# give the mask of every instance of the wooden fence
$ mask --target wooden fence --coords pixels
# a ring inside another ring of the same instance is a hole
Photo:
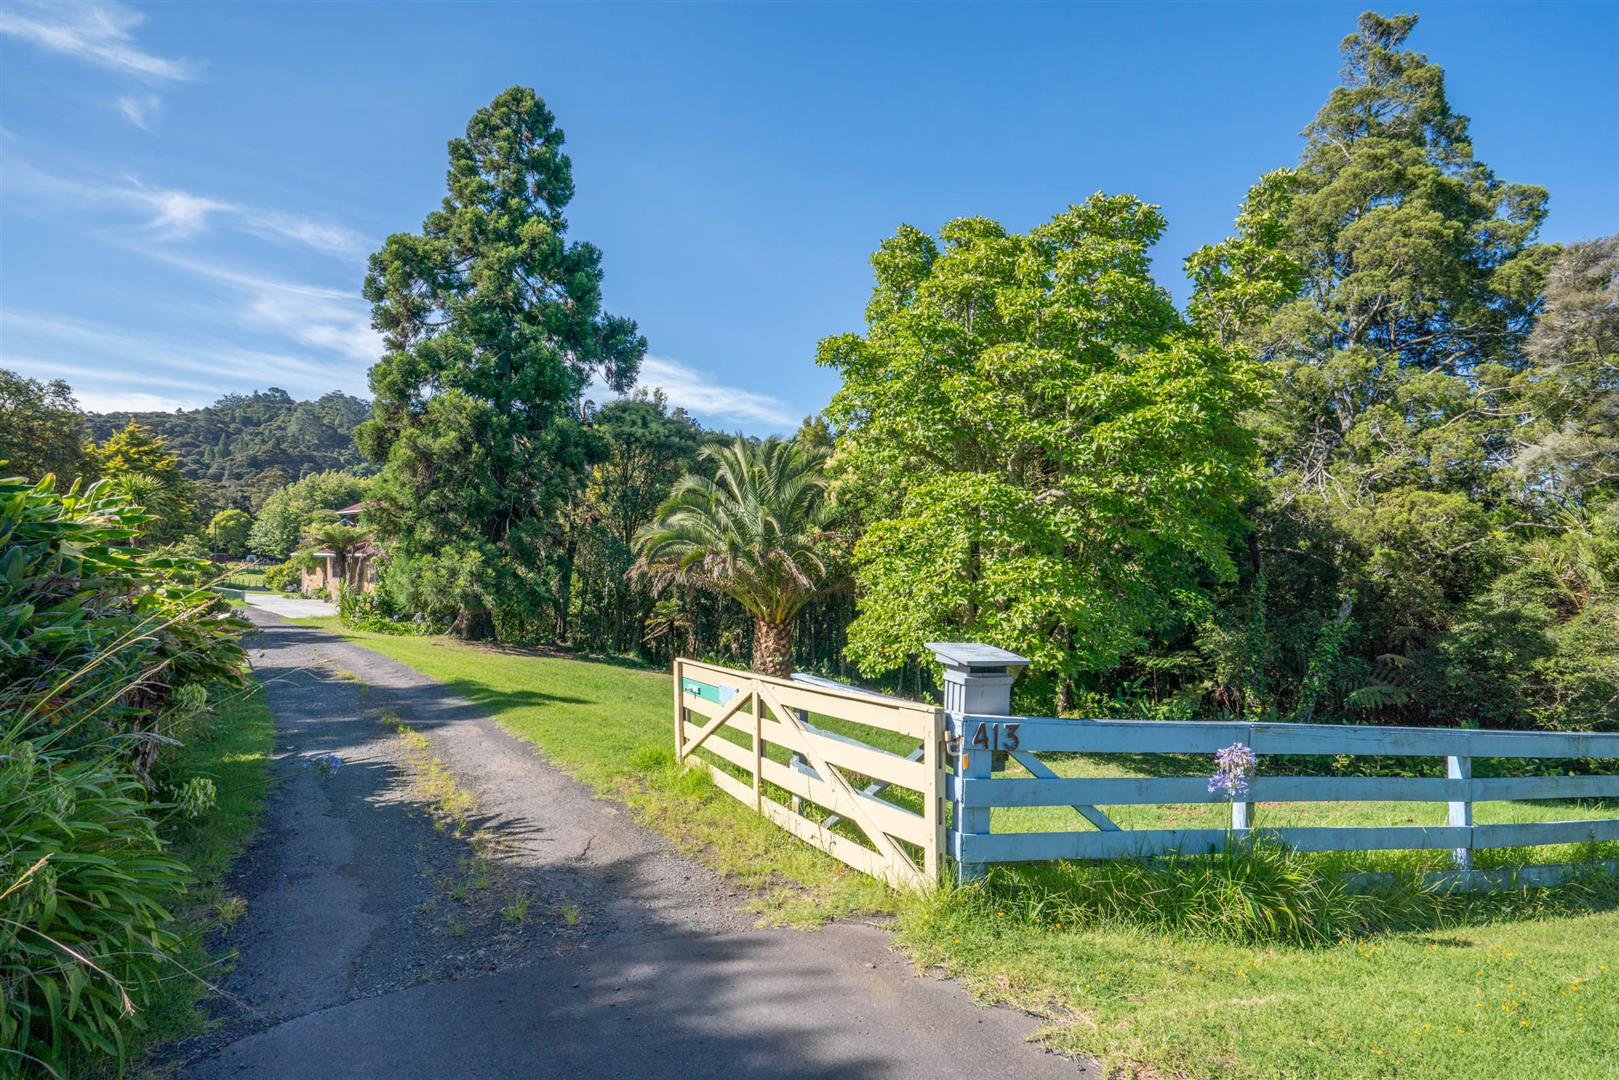
[[[673,665],[676,757],[705,765],[718,786],[790,832],[864,873],[904,888],[921,888],[938,880],[945,825],[942,797],[942,714],[932,706],[866,693],[828,683],[810,684],[679,659]]]
[[[1619,759],[1619,734],[1518,732],[1298,724],[1087,720],[948,713],[944,724],[956,768],[946,779],[946,794],[955,809],[946,850],[971,877],[983,864],[1052,859],[1095,859],[1212,852],[1252,831],[1251,805],[1258,802],[1447,802],[1448,824],[1261,828],[1263,834],[1304,852],[1447,848],[1465,870],[1475,849],[1619,840],[1619,818],[1474,825],[1473,804],[1480,801],[1599,799],[1619,797],[1619,775],[1546,776],[1473,778],[1474,758]],[[1208,776],[1153,778],[1063,778],[1036,756],[1043,752],[1207,755],[1238,742],[1260,755],[1357,755],[1443,757],[1447,763],[1446,777],[1254,776],[1246,800],[1232,806],[1232,828],[1123,829],[1098,806],[1219,803],[1227,796],[1209,791]],[[993,833],[989,825],[992,807],[1071,806],[1094,827],[1083,831]],[[997,754],[1019,762],[1029,777],[993,776]]]
[[[1475,825],[1472,808],[1477,801],[1619,799],[1619,773],[1474,778],[1476,758],[1619,759],[1619,734],[1518,732],[1308,724],[1084,720],[948,711],[805,675],[785,680],[682,659],[674,663],[676,757],[705,766],[718,786],[799,837],[861,871],[903,887],[920,888],[938,881],[942,855],[955,860],[957,877],[975,877],[993,863],[1210,853],[1256,832],[1301,851],[1441,850],[1450,852],[1464,879],[1488,877],[1470,870],[1474,850],[1619,840],[1619,817]],[[1228,797],[1209,790],[1209,777],[1061,777],[1039,754],[1187,754],[1205,756],[1241,743],[1260,755],[1421,757],[1444,758],[1446,776],[1375,777],[1254,775],[1244,800],[1232,804],[1230,828],[1123,828],[1102,808],[1221,803]],[[1386,802],[1447,803],[1446,825],[1262,826],[1252,810],[1259,803]],[[992,810],[1017,807],[1072,807],[1085,821],[1078,829],[995,833]],[[1011,678],[1001,658],[985,659],[979,646],[942,646],[962,656],[958,692],[980,681],[1006,702]],[[1551,883],[1564,867],[1527,866],[1510,871],[1515,881]],[[1014,761],[1025,775],[1008,775]]]

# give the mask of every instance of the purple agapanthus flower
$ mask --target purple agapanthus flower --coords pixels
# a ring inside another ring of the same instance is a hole
[[[1215,755],[1216,770],[1210,779],[1208,790],[1212,793],[1224,793],[1228,799],[1237,800],[1246,798],[1249,793],[1249,778],[1253,775],[1257,761],[1256,755],[1248,746],[1239,742],[1217,751]]]

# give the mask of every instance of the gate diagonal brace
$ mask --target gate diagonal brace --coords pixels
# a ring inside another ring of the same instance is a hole
[[[1009,754],[1038,779],[1060,779],[1060,777],[1042,762],[1030,751],[1010,750]],[[1120,831],[1119,826],[1094,806],[1075,804],[1073,808],[1101,831]]]
[[[782,722],[795,729],[804,737],[804,750],[812,765],[828,782],[842,790],[849,798],[853,806],[859,806],[860,798],[853,787],[815,748],[813,734],[799,718],[796,711],[785,707],[766,686],[756,684],[756,692],[764,704],[769,706]],[[919,878],[922,873],[905,851],[883,830],[865,814],[858,811],[853,823],[863,831],[880,852],[907,869]]]

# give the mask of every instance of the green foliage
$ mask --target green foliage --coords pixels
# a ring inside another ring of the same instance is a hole
[[[1441,667],[1433,693],[1449,716],[1486,727],[1538,727],[1556,730],[1619,730],[1619,499],[1595,512],[1566,517],[1563,528],[1524,545],[1514,556],[1515,565],[1465,606],[1436,648]]]
[[[687,583],[735,599],[755,620],[753,667],[777,676],[791,675],[793,618],[815,597],[837,583],[826,553],[824,528],[830,515],[826,503],[825,454],[796,441],[770,440],[752,445],[739,437],[728,446],[709,446],[700,455],[714,466],[715,478],[691,474],[684,475],[658,510],[656,519],[635,536],[644,571],[659,581]]]
[[[578,418],[582,392],[595,375],[618,392],[632,384],[646,345],[633,323],[601,309],[601,253],[589,244],[566,242],[564,210],[574,194],[571,168],[555,118],[532,90],[514,86],[471,117],[465,137],[452,140],[444,206],[426,217],[420,234],[395,234],[371,259],[364,290],[388,350],[369,375],[375,398],[372,417],[355,434],[363,453],[384,465],[369,515],[384,542],[398,555],[389,574],[427,574],[431,581],[403,586],[455,609],[458,633],[519,638],[551,635],[558,620],[559,517],[584,480],[595,446]]]
[[[341,624],[353,629],[385,634],[409,636],[443,634],[447,627],[446,623],[433,621],[420,614],[401,613],[393,610],[386,594],[365,590],[344,582],[338,589],[338,610]]]
[[[59,493],[50,479],[33,486],[18,480],[0,480],[0,671],[0,718],[10,718],[20,737],[45,737],[55,746],[104,745],[111,739],[140,770],[148,769],[167,735],[164,719],[179,688],[191,682],[239,681],[242,658],[237,639],[244,624],[229,615],[214,593],[198,583],[213,573],[206,563],[182,557],[142,551],[127,546],[148,515],[128,507],[105,481]]]
[[[252,518],[244,511],[233,508],[221,511],[212,518],[209,528],[209,540],[214,550],[231,555],[242,555],[246,550],[248,538],[253,522]]]
[[[1394,888],[1372,893],[1351,888],[1335,865],[1275,843],[1243,839],[1220,854],[1057,864],[1028,869],[994,869],[986,882],[946,891],[938,903],[963,906],[981,918],[1011,917],[1046,925],[1126,924],[1157,933],[1172,932],[1243,944],[1280,943],[1305,946],[1329,945],[1376,931],[1431,923],[1441,911],[1441,898],[1410,874]]]
[[[0,367],[0,461],[8,474],[41,477],[48,473],[55,474],[65,483],[80,476],[85,467],[84,434],[85,419],[67,383],[58,379],[47,383],[25,377]]]
[[[589,480],[571,508],[564,543],[564,566],[559,578],[559,606],[567,617],[556,636],[588,648],[622,653],[633,651],[640,643],[644,624],[655,602],[648,582],[629,574],[635,560],[634,540],[637,530],[650,521],[680,475],[698,467],[697,454],[705,433],[681,410],[670,411],[662,395],[641,393],[606,404],[590,416],[589,432],[601,442],[600,459],[591,467]]]
[[[132,421],[161,437],[179,458],[184,475],[196,484],[198,503],[208,514],[231,507],[255,513],[270,494],[313,473],[337,470],[356,471],[363,463],[351,437],[354,429],[368,414],[367,402],[334,390],[313,401],[295,401],[282,389],[272,387],[249,394],[227,394],[206,408],[161,412],[91,414],[86,418],[89,437],[103,440]]]
[[[1265,396],[1247,416],[1268,467],[1267,490],[1252,510],[1257,532],[1240,584],[1220,595],[1220,608],[1198,635],[1206,688],[1215,703],[1228,706],[1245,695],[1226,659],[1259,582],[1268,584],[1259,649],[1267,659],[1272,715],[1455,723],[1454,695],[1441,690],[1455,664],[1441,650],[1469,606],[1513,560],[1510,528],[1541,495],[1520,480],[1538,467],[1556,471],[1550,444],[1579,444],[1565,425],[1592,405],[1596,332],[1564,326],[1581,344],[1564,381],[1531,366],[1530,332],[1552,250],[1533,242],[1547,210],[1544,189],[1501,181],[1474,154],[1466,119],[1450,107],[1441,68],[1403,46],[1417,19],[1367,14],[1344,43],[1343,79],[1309,126],[1298,167],[1265,175],[1249,192],[1232,239],[1197,251],[1186,262],[1195,289],[1189,312],[1199,327],[1261,359]],[[1603,286],[1600,252],[1591,252],[1563,277],[1570,311],[1589,313],[1591,288]],[[1525,401],[1539,393],[1544,419],[1524,429]],[[1537,433],[1551,441],[1539,450],[1517,450]]]
[[[4,1046],[56,1067],[75,1054],[123,1055],[128,1032],[140,1026],[147,1001],[160,994],[162,981],[186,976],[175,965],[181,941],[169,909],[185,885],[186,868],[161,852],[154,815],[170,810],[147,795],[160,750],[204,731],[207,684],[239,681],[243,664],[238,639],[242,627],[201,582],[210,571],[201,561],[129,546],[150,515],[126,504],[109,481],[59,491],[49,477],[38,483],[0,480],[0,836],[8,838],[0,857],[0,982],[6,986],[0,1030]],[[168,777],[183,807],[202,813],[211,801],[203,785]],[[137,439],[115,444],[133,457]]]
[[[91,471],[114,484],[125,503],[143,508],[147,514],[138,531],[139,538],[149,543],[161,544],[179,539],[194,527],[194,487],[181,473],[179,460],[167,447],[164,438],[153,434],[133,420],[103,443],[88,448]]]
[[[278,489],[266,498],[254,519],[247,543],[251,549],[269,557],[284,559],[298,546],[302,532],[320,510],[335,511],[359,502],[369,494],[370,480],[347,472],[327,471],[311,474],[296,482]]]
[[[264,570],[264,583],[266,588],[273,591],[294,591],[301,582],[302,566],[298,560],[290,559],[285,562],[273,565]]]
[[[1512,464],[1530,496],[1538,501],[1581,503],[1600,493],[1619,494],[1619,234],[1565,248],[1546,278],[1542,311],[1525,345],[1529,365],[1515,376],[1502,394],[1515,410],[1528,418],[1515,439],[1520,446]]]
[[[122,1058],[130,1028],[139,1028],[142,1008],[164,979],[178,976],[171,957],[181,942],[167,910],[185,885],[186,867],[163,854],[151,814],[157,809],[138,780],[107,754],[80,755],[57,748],[37,752],[33,743],[17,737],[15,725],[0,735],[0,834],[8,838],[0,858],[0,982],[7,987],[0,1015],[0,1044],[38,1061],[60,1066],[66,1054],[90,1052]]]
[[[1244,526],[1236,503],[1250,483],[1252,448],[1235,415],[1250,398],[1250,376],[1224,349],[1189,332],[1148,272],[1147,251],[1165,227],[1158,210],[1128,196],[1096,196],[1021,236],[981,218],[946,224],[938,240],[905,226],[873,255],[877,283],[867,310],[868,333],[823,340],[818,361],[839,371],[844,381],[826,413],[837,431],[841,497],[853,501],[867,529],[854,551],[861,612],[850,629],[850,653],[867,672],[896,669],[930,640],[974,638],[1020,651],[1034,660],[1034,672],[1060,677],[1059,705],[1071,703],[1077,675],[1107,671],[1133,650],[1202,610],[1206,584],[1236,576],[1229,547]]]

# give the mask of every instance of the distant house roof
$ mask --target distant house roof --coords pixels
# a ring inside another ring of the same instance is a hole
[[[349,506],[340,509],[334,512],[340,514],[359,514],[364,508],[364,502],[358,502]]]

